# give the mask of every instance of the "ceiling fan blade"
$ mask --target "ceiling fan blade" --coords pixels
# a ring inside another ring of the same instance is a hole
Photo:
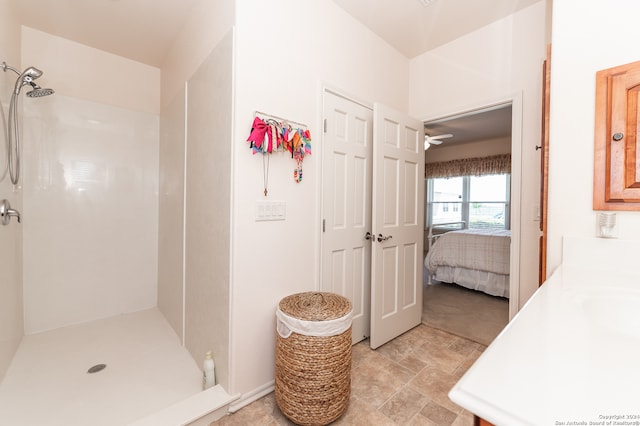
[[[453,134],[445,134],[433,136],[431,136],[427,134],[425,134],[425,140],[430,141],[436,140],[445,139],[453,137]]]
[[[432,145],[439,145],[443,143],[443,141],[427,138],[425,138],[424,144],[424,148],[425,150],[429,148]]]
[[[429,136],[430,139],[444,139],[453,137],[453,134],[441,134],[443,135]]]
[[[425,149],[427,149],[428,145],[439,145],[443,143],[443,141],[439,139],[444,139],[453,137],[453,135],[451,134],[442,134],[444,135],[433,136],[425,135]]]

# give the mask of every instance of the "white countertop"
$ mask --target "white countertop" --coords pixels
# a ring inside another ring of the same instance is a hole
[[[454,402],[496,425],[640,425],[640,262],[634,259],[640,252],[640,242],[605,242],[595,239],[570,239],[564,243],[563,264],[537,292],[448,394]],[[582,253],[595,246],[596,253]],[[628,270],[622,271],[620,265],[626,265]],[[605,247],[606,253],[597,252]]]

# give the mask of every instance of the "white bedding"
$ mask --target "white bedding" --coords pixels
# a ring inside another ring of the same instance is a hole
[[[452,231],[442,235],[437,239],[429,251],[424,262],[426,268],[433,278],[439,281],[452,282],[476,290],[497,296],[509,297],[510,230],[461,230],[459,231]]]

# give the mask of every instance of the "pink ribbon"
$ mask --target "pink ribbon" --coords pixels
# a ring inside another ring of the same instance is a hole
[[[251,147],[255,147],[254,152],[259,151],[265,151],[270,153],[273,149],[273,139],[272,128],[267,124],[259,117],[255,117],[253,123],[251,132],[247,140],[249,142],[251,142]],[[269,136],[268,137],[268,145],[266,151],[262,145],[265,140],[265,135]]]

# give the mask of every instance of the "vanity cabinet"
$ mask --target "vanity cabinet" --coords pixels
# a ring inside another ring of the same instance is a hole
[[[493,424],[483,419],[476,416],[474,416],[474,426],[494,426]]]
[[[640,98],[640,61],[599,71],[596,75],[596,91],[594,177],[594,193],[593,206],[594,210],[640,210],[640,143],[638,137],[640,122],[638,105]]]

